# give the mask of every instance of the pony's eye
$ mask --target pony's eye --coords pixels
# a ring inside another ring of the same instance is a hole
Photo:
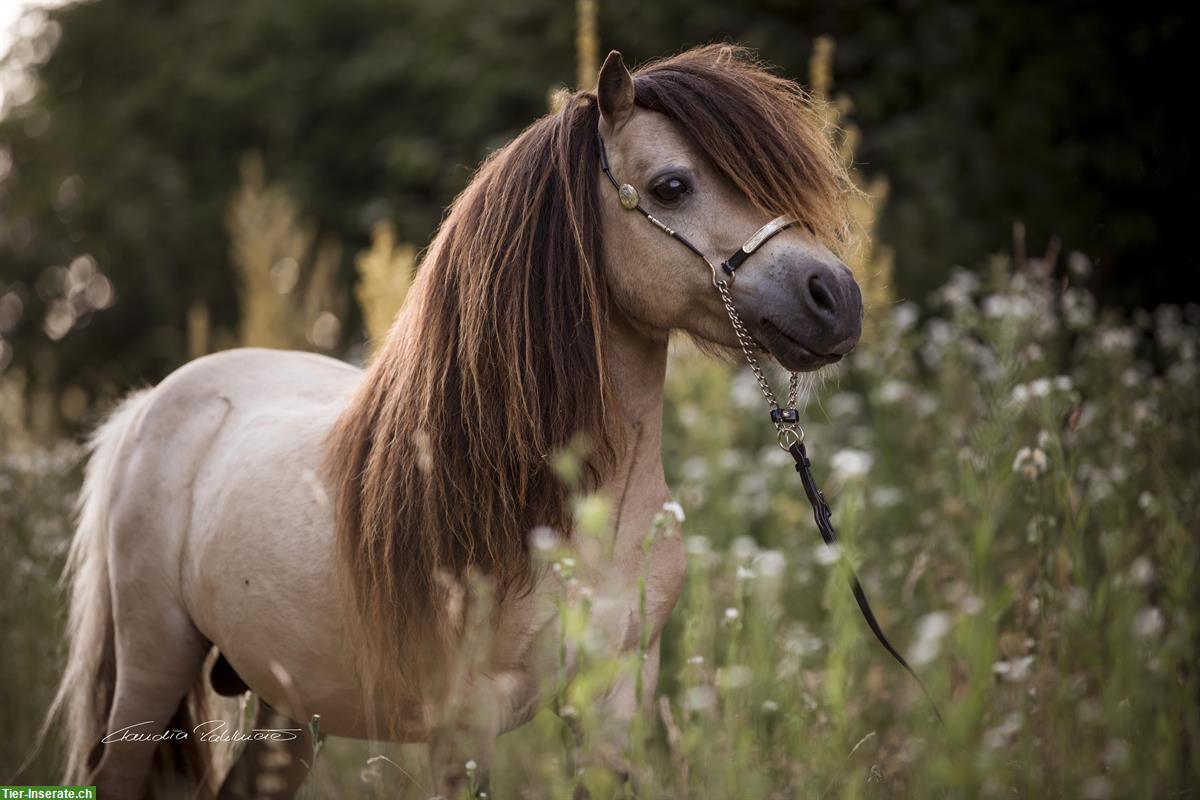
[[[675,205],[682,201],[685,195],[691,192],[691,188],[685,180],[677,176],[669,176],[660,180],[651,187],[651,193],[657,201],[665,205]]]

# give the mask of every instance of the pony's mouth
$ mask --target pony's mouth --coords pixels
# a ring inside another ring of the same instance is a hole
[[[762,337],[766,339],[766,343],[759,342],[785,369],[795,372],[809,372],[840,361],[843,355],[838,353],[817,353],[805,346],[780,325],[762,316],[760,329]]]

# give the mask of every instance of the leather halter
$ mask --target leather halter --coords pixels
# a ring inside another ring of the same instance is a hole
[[[782,215],[771,220],[760,228],[734,253],[720,263],[719,267],[724,276],[719,275],[717,266],[698,248],[686,238],[654,216],[641,205],[639,193],[632,185],[620,183],[612,173],[602,136],[597,132],[596,138],[601,169],[618,193],[619,200],[623,208],[636,211],[669,236],[678,241],[707,264],[712,272],[714,285],[723,280],[732,284],[737,269],[756,251],[770,239],[798,222],[795,218]]]

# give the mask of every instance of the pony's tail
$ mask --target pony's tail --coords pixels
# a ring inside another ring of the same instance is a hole
[[[109,492],[125,434],[147,401],[149,389],[128,396],[94,432],[88,443],[89,459],[78,504],[78,523],[61,582],[71,587],[67,625],[68,655],[62,678],[37,740],[41,742],[56,719],[61,717],[64,734],[65,760],[64,785],[83,785],[98,763],[116,685],[116,668],[113,609],[108,558],[109,526]]]

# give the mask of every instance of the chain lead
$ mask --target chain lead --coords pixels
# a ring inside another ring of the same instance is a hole
[[[793,445],[803,441],[804,432],[797,422],[785,419],[775,394],[755,354],[756,343],[747,331],[734,306],[727,281],[723,280],[715,280],[714,282],[731,323],[743,354],[753,373],[763,396],[772,411],[772,421],[776,428],[779,446],[786,451]],[[795,411],[799,392],[799,374],[790,371],[786,410]]]

